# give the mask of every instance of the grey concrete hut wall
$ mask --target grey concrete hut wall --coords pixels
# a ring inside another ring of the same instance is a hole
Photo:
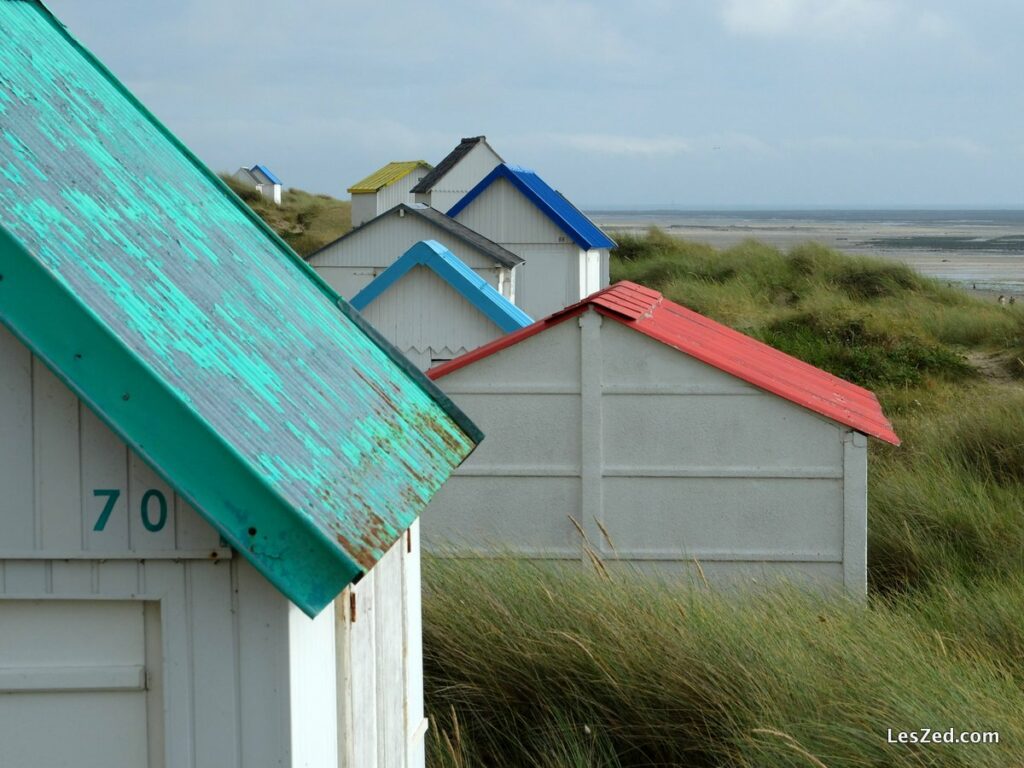
[[[439,384],[489,436],[430,504],[423,518],[425,547],[440,551],[501,549],[534,558],[585,560],[581,537],[569,517],[577,519],[594,549],[609,562],[619,560],[664,573],[701,572],[714,584],[782,577],[844,586],[855,595],[866,591],[866,437],[589,311],[438,380]]]

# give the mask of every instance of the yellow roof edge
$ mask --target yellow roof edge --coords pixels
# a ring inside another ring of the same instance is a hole
[[[400,161],[391,162],[382,167],[348,188],[348,193],[375,193],[380,189],[396,182],[407,176],[420,166],[430,169],[434,168],[431,164],[422,160]]]

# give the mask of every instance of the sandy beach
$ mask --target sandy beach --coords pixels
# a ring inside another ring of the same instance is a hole
[[[599,212],[591,214],[597,223],[614,237],[616,232],[642,232],[654,225],[682,239],[706,243],[718,248],[727,248],[748,239],[755,239],[785,250],[812,240],[846,252],[889,258],[905,263],[926,275],[952,283],[975,293],[995,297],[1002,295],[1024,298],[1024,217],[1009,215],[987,216],[985,212],[927,212],[879,212],[872,216],[865,212]]]

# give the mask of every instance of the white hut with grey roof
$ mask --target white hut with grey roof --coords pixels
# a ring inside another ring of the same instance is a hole
[[[482,278],[500,294],[513,303],[516,298],[515,277],[524,259],[431,207],[419,204],[401,204],[365,223],[311,255],[307,260],[328,284],[347,299],[355,296],[419,241],[436,240]]]
[[[445,213],[503,160],[488,143],[485,136],[466,137],[429,173],[422,178],[411,190],[416,202],[429,205]]]

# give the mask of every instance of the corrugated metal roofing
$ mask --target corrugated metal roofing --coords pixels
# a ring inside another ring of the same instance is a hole
[[[446,213],[451,217],[456,217],[493,183],[499,179],[505,178],[518,189],[546,216],[578,245],[585,249],[609,249],[615,247],[615,242],[609,237],[560,193],[552,188],[532,170],[503,163],[495,168]]]
[[[486,136],[481,136],[462,138],[459,144],[429,173],[412,188],[411,193],[426,193],[432,190],[443,177],[453,168],[480,142],[486,143]]]
[[[391,162],[371,174],[347,189],[348,193],[375,193],[380,189],[402,179],[420,167],[431,168],[430,164],[424,161],[409,161]]]
[[[265,166],[257,164],[248,170],[251,172],[260,172],[273,184],[282,185],[282,183],[278,177],[274,174]]]
[[[310,615],[317,612],[377,561],[414,519],[482,435],[446,397],[373,330],[176,139],[36,2],[0,0],[0,321],[5,324],[283,593]]]
[[[524,262],[522,258],[482,235],[429,206],[417,203],[411,204],[402,203],[377,216],[305,257],[308,262],[319,253],[372,226],[377,223],[385,221],[387,217],[405,214],[412,214],[425,219],[460,240],[466,243],[503,266],[512,268]]]
[[[527,314],[510,302],[474,271],[438,242],[428,240],[417,243],[351,299],[351,305],[362,311],[415,266],[420,265],[427,267],[448,283],[470,303],[506,333],[529,326],[533,321]]]
[[[863,433],[897,445],[900,441],[872,392],[826,372],[666,299],[659,292],[624,280],[520,331],[510,334],[429,371],[428,376],[435,380],[539,333],[591,308],[631,328],[753,385]]]

